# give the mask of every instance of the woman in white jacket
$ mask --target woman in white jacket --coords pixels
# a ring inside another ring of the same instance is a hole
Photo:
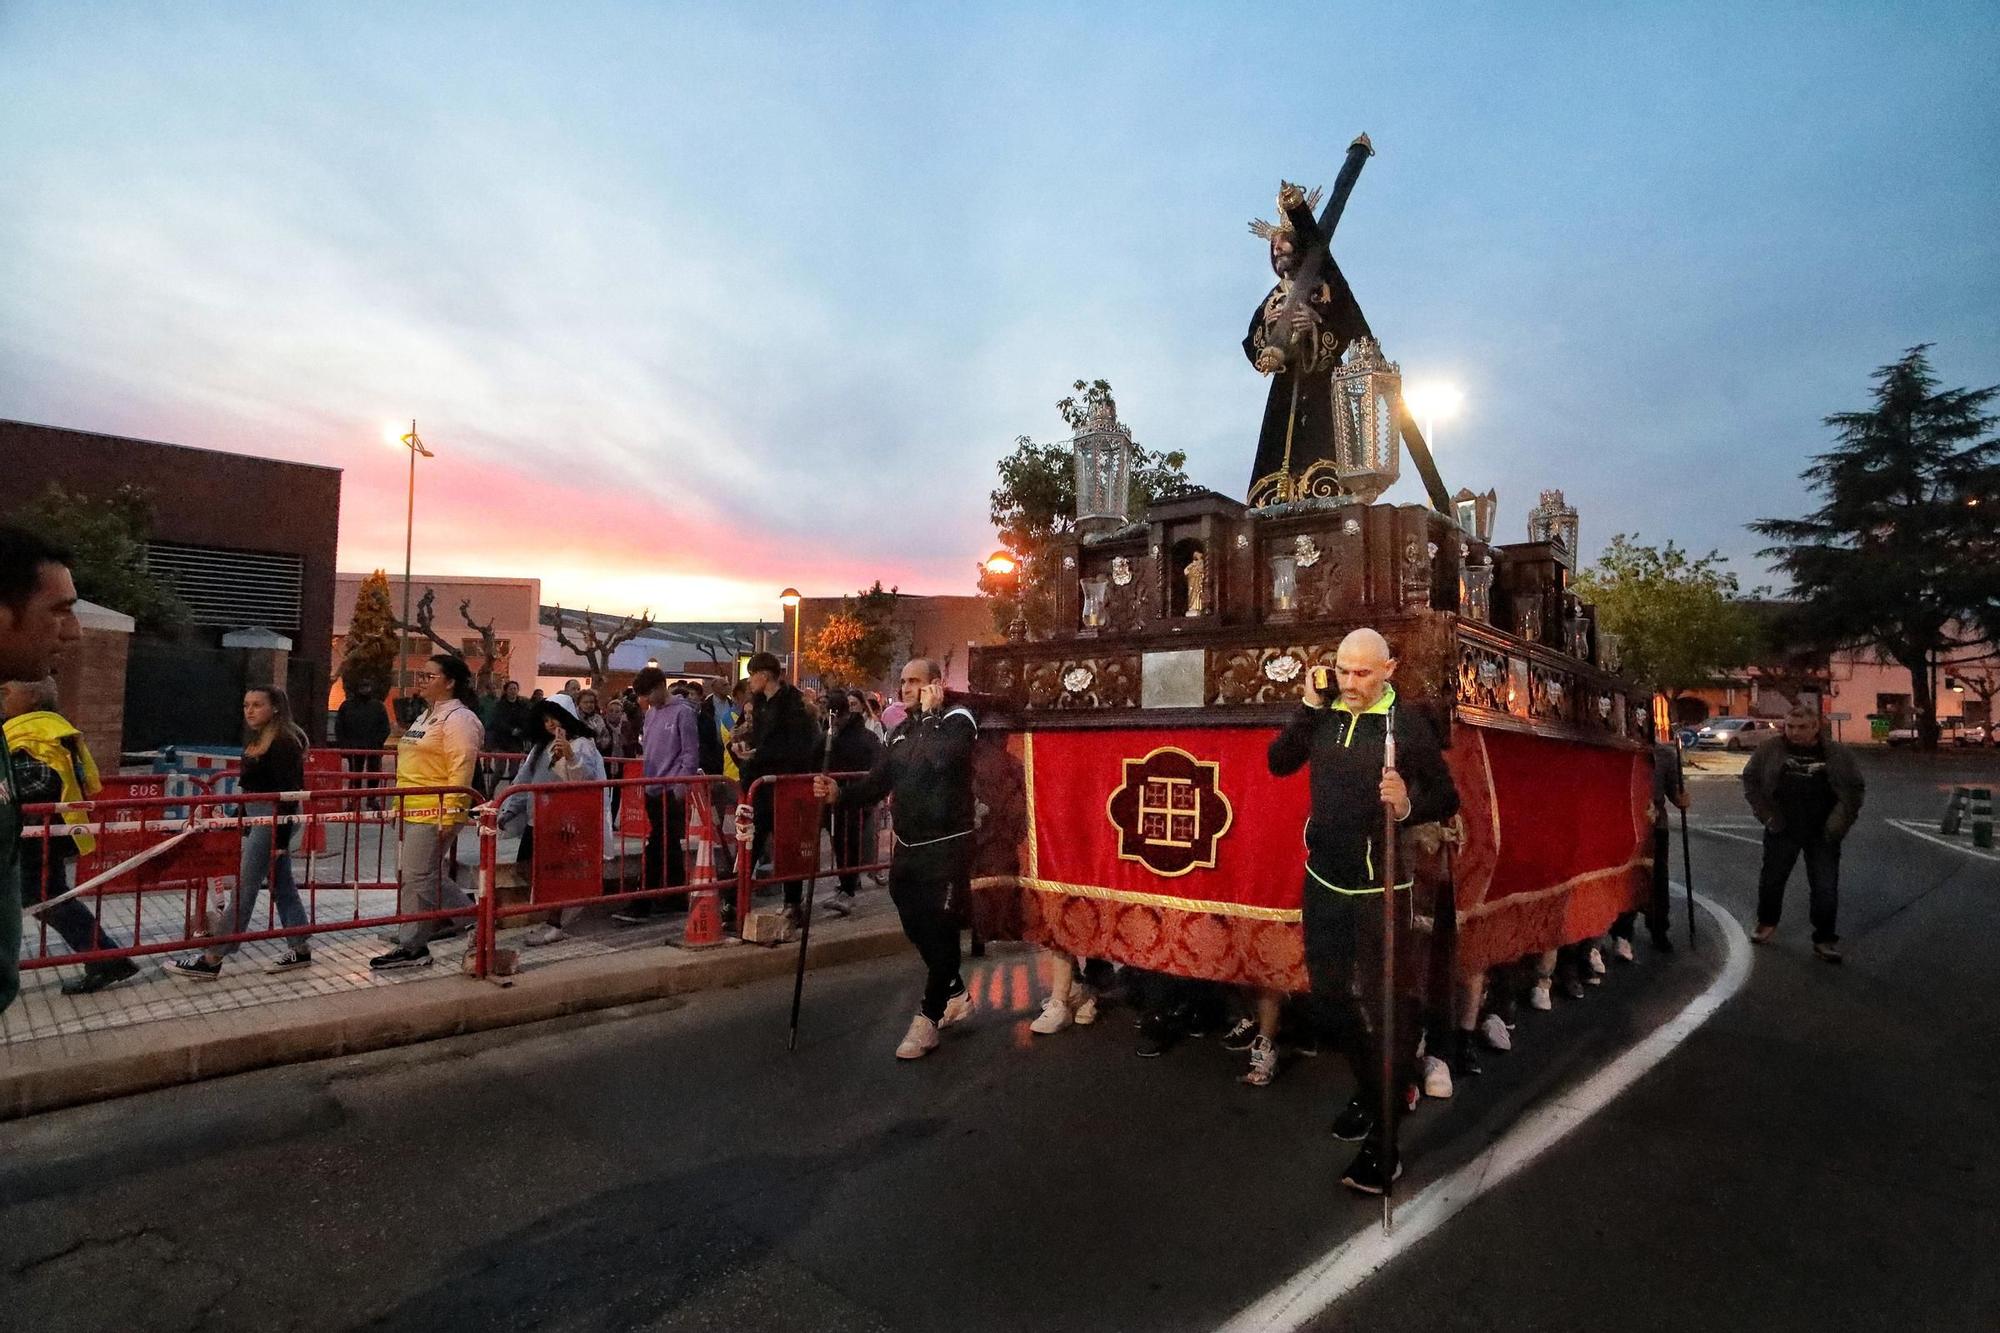
[[[587,725],[579,716],[571,696],[560,693],[537,704],[530,723],[534,743],[512,785],[605,781],[607,768]],[[501,832],[521,829],[516,864],[532,868],[534,793],[517,790],[503,801],[500,816]],[[573,922],[581,906],[555,911],[528,932],[525,943],[532,946],[551,944],[566,937],[564,923]],[[608,788],[603,797],[604,848],[613,846]]]

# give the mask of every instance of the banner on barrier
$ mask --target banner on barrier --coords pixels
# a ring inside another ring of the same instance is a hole
[[[819,847],[823,804],[814,794],[810,781],[785,781],[776,784],[773,790],[772,876],[784,879],[803,879],[815,875],[819,867]]]
[[[603,792],[595,788],[534,793],[532,891],[535,902],[558,902],[597,897],[603,893],[604,842],[603,831]]]

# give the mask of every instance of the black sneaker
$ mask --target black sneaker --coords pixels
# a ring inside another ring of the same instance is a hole
[[[1475,1076],[1483,1073],[1483,1066],[1477,1054],[1477,1033],[1470,1031],[1461,1031],[1456,1034],[1453,1058],[1450,1062],[1454,1075]]]
[[[448,920],[439,924],[431,937],[430,942],[435,943],[447,941],[466,934],[469,928],[467,924],[454,920]]]
[[[1384,1195],[1389,1184],[1402,1175],[1402,1166],[1399,1153],[1394,1156],[1392,1169],[1384,1175],[1377,1145],[1371,1142],[1361,1149],[1341,1177],[1341,1185],[1361,1193],[1376,1196]]]
[[[1334,1137],[1344,1142],[1359,1142],[1372,1133],[1376,1124],[1373,1113],[1357,1094],[1334,1120],[1331,1130]]]
[[[286,972],[310,966],[313,960],[310,951],[294,947],[288,949],[265,967],[266,972],[274,974]]]
[[[852,915],[855,905],[856,897],[855,893],[842,891],[831,895],[822,903],[823,908],[833,915],[844,918]]]
[[[1155,1058],[1167,1052],[1182,1035],[1177,1025],[1164,1015],[1150,1014],[1141,1019],[1136,1054],[1143,1058]]]
[[[1815,942],[1812,947],[1814,955],[1822,961],[1831,964],[1841,964],[1843,960],[1843,955],[1834,942]]]
[[[1675,947],[1668,935],[1664,932],[1651,934],[1650,940],[1653,951],[1664,954],[1670,954],[1674,952]]]
[[[167,970],[185,978],[206,981],[212,981],[218,978],[221,970],[221,963],[208,960],[205,956],[197,954],[174,960],[167,965]]]
[[[420,946],[410,949],[399,946],[370,960],[370,969],[377,972],[431,966],[433,961],[427,946]]]
[[[1258,1026],[1254,1019],[1246,1017],[1238,1020],[1224,1035],[1221,1041],[1223,1049],[1234,1052],[1248,1051],[1259,1035]]]
[[[98,964],[87,965],[81,974],[63,982],[60,988],[63,995],[78,995],[91,994],[121,983],[137,975],[140,969],[134,961],[127,957]]]

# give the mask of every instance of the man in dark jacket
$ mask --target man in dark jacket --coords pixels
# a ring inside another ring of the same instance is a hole
[[[335,745],[337,749],[377,753],[352,753],[345,756],[345,768],[355,774],[379,774],[382,768],[382,751],[391,732],[391,724],[388,712],[373,683],[366,680],[356,680],[337,711],[334,726]],[[376,785],[375,779],[361,779],[371,785]]]
[[[1746,799],[1765,830],[1759,884],[1758,923],[1751,940],[1759,945],[1772,939],[1779,921],[1785,889],[1795,863],[1803,853],[1810,895],[1809,910],[1814,954],[1828,963],[1842,962],[1836,929],[1840,844],[1859,816],[1866,785],[1850,750],[1823,737],[1821,718],[1815,705],[1795,704],[1787,714],[1783,734],[1765,741],[1754,753],[1742,773]]]
[[[799,690],[783,679],[783,667],[774,653],[762,652],[753,655],[746,665],[751,688],[759,697],[747,749],[738,753],[744,791],[760,778],[785,774],[814,772],[821,767],[821,734]],[[773,789],[768,784],[754,796],[753,866],[768,845],[772,831],[775,807]],[[798,918],[803,895],[803,881],[793,880],[782,885],[788,914]]]
[[[828,767],[832,773],[869,773],[875,766],[885,747],[867,727],[863,714],[853,709],[847,692],[835,689],[827,695]],[[843,804],[826,812],[835,866],[852,868],[873,859],[864,834],[870,827],[868,803]],[[859,881],[858,871],[845,868],[840,875],[838,892],[826,902],[827,910],[844,917],[852,913]],[[859,779],[849,779],[841,785],[850,787]]]
[[[978,727],[969,708],[948,702],[939,663],[918,658],[904,666],[900,688],[908,713],[865,778],[842,786],[823,774],[814,781],[822,800],[834,801],[836,813],[864,808],[893,793],[895,848],[890,869],[890,890],[905,932],[926,966],[927,980],[920,1008],[895,1053],[899,1059],[919,1059],[939,1044],[939,1030],[970,1015],[972,1001],[960,973],[961,918],[969,888],[974,822],[971,758]]]
[[[1413,1079],[1419,1028],[1417,998],[1411,985],[1412,882],[1400,872],[1396,889],[1397,992],[1393,1031],[1395,1075],[1392,1124],[1378,1126],[1382,1088],[1383,833],[1385,804],[1401,825],[1449,820],[1460,803],[1434,731],[1425,719],[1407,707],[1399,708],[1390,679],[1397,665],[1385,640],[1373,629],[1358,629],[1344,638],[1336,654],[1337,697],[1327,699],[1319,669],[1307,677],[1303,705],[1268,749],[1272,775],[1285,777],[1310,764],[1311,801],[1302,907],[1306,956],[1315,1005],[1338,1036],[1358,1091],[1334,1123],[1335,1135],[1350,1142],[1367,1140],[1342,1177],[1344,1186],[1379,1196],[1400,1171],[1394,1120],[1403,1108],[1402,1086]],[[1388,765],[1386,739],[1394,734],[1394,766]],[[1399,872],[1413,863],[1409,856],[1398,855]]]

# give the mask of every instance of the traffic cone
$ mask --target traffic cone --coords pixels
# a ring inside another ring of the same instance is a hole
[[[1995,844],[1991,792],[1990,788],[1979,787],[1970,790],[1968,814],[1971,826],[1972,842],[1975,847],[1992,848]]]
[[[1953,786],[1946,809],[1940,824],[1940,833],[1946,836],[1956,836],[1960,830],[1970,788],[1963,786]]]
[[[683,934],[678,943],[679,947],[694,949],[716,947],[725,943],[720,912],[720,890],[709,888],[690,892]],[[713,809],[705,791],[690,791],[688,826],[694,832],[692,868],[694,882],[703,883],[713,879]]]

